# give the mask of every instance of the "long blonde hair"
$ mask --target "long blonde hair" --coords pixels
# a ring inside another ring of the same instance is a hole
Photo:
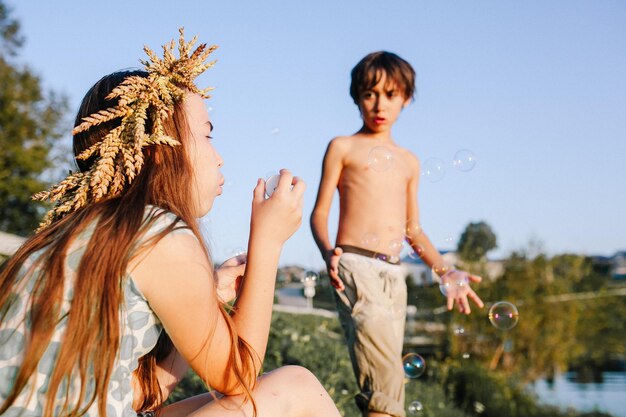
[[[43,417],[53,416],[56,395],[64,381],[79,379],[78,400],[71,405],[69,389],[61,402],[65,415],[82,416],[96,400],[99,414],[106,415],[107,390],[120,343],[120,327],[119,312],[124,300],[123,285],[134,248],[146,227],[144,219],[146,205],[154,205],[176,215],[178,219],[148,243],[152,246],[176,227],[187,227],[202,242],[196,218],[192,212],[191,189],[180,185],[192,183],[193,168],[185,153],[188,140],[188,125],[180,103],[175,103],[175,111],[165,127],[167,134],[179,140],[183,146],[156,145],[144,148],[144,166],[132,183],[118,196],[90,204],[54,222],[29,239],[2,267],[0,274],[0,327],[14,300],[13,294],[19,290],[20,271],[37,250],[42,252],[35,261],[40,271],[33,279],[34,283],[29,305],[30,325],[28,340],[13,386],[4,403],[0,405],[0,414],[4,413],[22,392],[51,340],[60,313],[65,275],[65,257],[74,237],[94,223],[95,228],[76,272],[71,307],[53,372],[50,378]],[[238,334],[225,306],[221,310],[228,326],[232,345],[229,364],[247,398],[252,400],[250,383],[258,373],[253,360],[255,352]],[[173,347],[166,337],[162,337],[158,348],[141,359],[137,374],[144,397],[140,410],[152,409],[162,404],[161,391],[155,373],[156,362]],[[105,76],[92,87],[84,98],[76,118],[76,126],[84,117],[116,104],[106,99],[107,95],[129,75],[147,76],[145,71],[123,71]],[[74,154],[78,154],[100,140],[119,123],[114,120],[74,136]],[[95,160],[76,161],[80,170],[86,171]],[[95,390],[89,395],[87,387],[90,380],[95,382]],[[206,258],[211,262],[208,250],[204,247]],[[32,267],[26,274],[33,274]]]

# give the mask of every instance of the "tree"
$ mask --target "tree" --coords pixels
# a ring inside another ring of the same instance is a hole
[[[497,242],[495,234],[487,223],[482,221],[475,223],[469,223],[466,227],[459,240],[457,250],[461,259],[471,262],[475,262],[484,259],[488,251],[497,247]]]
[[[19,22],[11,18],[9,8],[0,0],[0,191],[0,230],[25,235],[31,232],[37,225],[45,207],[42,203],[31,201],[31,195],[49,187],[49,181],[43,177],[49,176],[54,163],[52,151],[56,141],[64,134],[60,126],[67,108],[66,99],[53,92],[44,92],[39,78],[26,66],[14,62],[14,58],[23,42],[20,32]]]

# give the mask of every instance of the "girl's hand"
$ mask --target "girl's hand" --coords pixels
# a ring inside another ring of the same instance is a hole
[[[243,253],[228,259],[219,266],[215,271],[215,276],[217,288],[217,294],[221,301],[226,302],[232,301],[238,296],[245,270],[247,258],[247,254]]]
[[[255,188],[252,205],[251,226],[251,240],[259,241],[271,246],[276,245],[280,246],[298,229],[302,220],[303,198],[305,183],[299,178],[293,176],[287,169],[281,169],[277,187],[269,198],[265,199],[265,182],[260,178]]]

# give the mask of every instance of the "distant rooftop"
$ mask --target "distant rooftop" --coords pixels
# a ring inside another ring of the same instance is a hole
[[[11,255],[25,242],[26,238],[4,232],[0,231],[0,255]]]

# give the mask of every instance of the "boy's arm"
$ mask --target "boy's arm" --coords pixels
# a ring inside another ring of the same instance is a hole
[[[328,145],[323,161],[321,178],[316,200],[310,219],[310,224],[313,236],[318,247],[326,263],[329,276],[332,285],[339,290],[344,290],[343,284],[339,278],[337,273],[337,269],[339,258],[342,252],[340,248],[334,248],[330,241],[328,231],[328,216],[335,191],[338,185],[340,176],[343,168],[343,155],[345,151],[343,145],[339,139],[335,138]]]
[[[455,270],[453,265],[446,265],[441,255],[421,228],[419,217],[418,192],[420,167],[418,159],[412,156],[412,165],[411,170],[412,174],[408,184],[407,193],[407,223],[406,232],[407,240],[414,250],[429,267],[433,269],[436,274],[441,277],[442,283],[452,283],[452,289],[446,292],[448,309],[451,310],[456,300],[460,312],[467,314],[471,312],[470,306],[467,298],[470,297],[478,306],[483,307],[483,302],[468,285],[462,286],[466,276],[470,281],[477,282],[482,281],[481,277],[464,272]]]

